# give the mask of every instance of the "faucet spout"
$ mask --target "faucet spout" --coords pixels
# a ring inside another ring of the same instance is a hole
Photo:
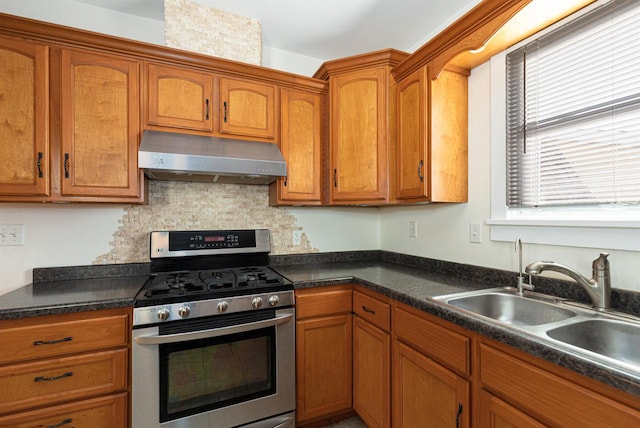
[[[592,262],[593,278],[588,279],[574,269],[561,264],[550,261],[540,261],[529,264],[525,269],[526,273],[532,275],[538,275],[546,270],[558,272],[570,277],[585,289],[591,299],[593,306],[598,309],[609,309],[611,301],[611,292],[610,271],[608,259],[608,253],[601,253],[599,257]]]

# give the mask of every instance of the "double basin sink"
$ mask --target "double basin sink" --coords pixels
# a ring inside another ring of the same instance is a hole
[[[521,296],[512,287],[484,290],[433,297],[432,299],[475,316],[481,317],[498,324],[532,335],[540,341],[569,353],[624,372],[640,381],[640,318],[612,312],[601,312],[571,301],[531,292],[526,292]]]

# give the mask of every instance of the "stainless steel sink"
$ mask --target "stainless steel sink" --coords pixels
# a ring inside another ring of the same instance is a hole
[[[546,324],[563,320],[577,316],[574,311],[549,304],[515,295],[498,293],[488,293],[486,294],[474,295],[456,298],[451,298],[445,301],[447,304],[493,319],[497,321],[518,326],[528,326]]]
[[[610,310],[605,311],[595,310],[591,306],[533,292],[527,292],[521,296],[514,288],[494,288],[434,297],[429,298],[463,312],[518,331],[552,347],[584,359],[624,372],[640,381],[640,318]]]
[[[635,324],[621,321],[604,319],[594,319],[574,323],[551,329],[546,334],[553,339],[602,355],[612,358],[618,361],[632,365],[640,369],[640,326]]]

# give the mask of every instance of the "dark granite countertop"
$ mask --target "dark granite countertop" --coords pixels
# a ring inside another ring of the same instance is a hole
[[[497,280],[484,281],[458,277],[443,273],[435,272],[382,260],[338,263],[283,265],[273,266],[277,271],[294,282],[296,288],[304,288],[340,284],[351,282],[368,288],[470,330],[591,378],[640,397],[640,373],[635,375],[616,370],[603,364],[572,355],[521,331],[470,315],[428,298],[436,296],[514,284],[502,284]]]
[[[125,307],[132,307],[135,295],[143,286],[149,275],[148,264],[130,264],[128,265],[84,266],[34,269],[34,282],[30,284],[0,296],[0,320],[32,317],[48,315]]]
[[[634,376],[567,353],[523,332],[475,317],[430,299],[435,296],[495,287],[512,286],[516,283],[516,273],[380,251],[345,252],[271,257],[271,266],[292,281],[296,289],[337,284],[354,283],[358,284],[473,331],[632,394],[640,397],[640,374]],[[0,320],[91,310],[133,306],[133,299],[148,277],[149,264],[136,264],[34,269],[34,283],[0,296]],[[581,287],[562,281],[536,278],[536,289],[540,292],[584,302],[588,298]],[[640,314],[640,294],[614,289],[611,297],[615,308]]]

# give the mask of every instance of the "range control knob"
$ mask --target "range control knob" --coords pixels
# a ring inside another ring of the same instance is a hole
[[[257,309],[258,308],[262,306],[263,301],[261,297],[254,297],[251,302],[252,306]]]
[[[170,309],[166,308],[160,308],[157,313],[157,317],[160,321],[164,321],[168,319],[170,315]]]
[[[275,295],[273,295],[269,297],[268,301],[270,306],[276,306],[279,302],[279,296]]]
[[[217,304],[217,308],[218,312],[222,313],[227,311],[228,307],[228,303],[226,301],[222,301]]]
[[[186,318],[190,315],[191,311],[191,309],[190,307],[185,305],[186,306],[181,306],[178,310],[178,314],[182,319]]]

